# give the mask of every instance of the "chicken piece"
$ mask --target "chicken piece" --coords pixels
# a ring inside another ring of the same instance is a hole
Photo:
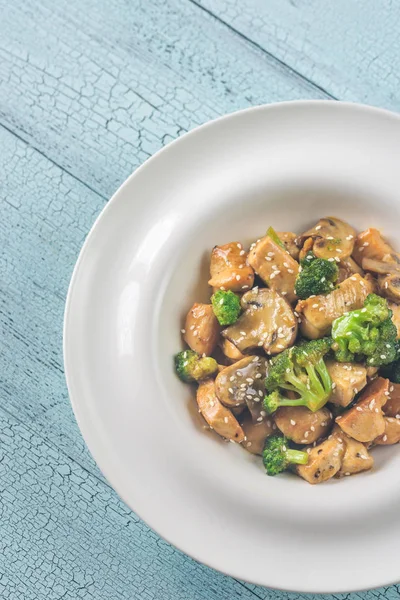
[[[296,234],[292,232],[277,232],[278,236],[285,246],[286,249],[292,257],[293,259],[297,261],[299,257],[299,249],[295,242]]]
[[[357,393],[367,385],[367,370],[363,365],[355,363],[342,363],[332,360],[327,360],[326,365],[332,381],[332,391],[329,402],[339,406],[346,407],[351,403]]]
[[[272,419],[270,418],[259,423],[254,423],[250,413],[246,411],[245,415],[241,420],[241,425],[245,435],[245,439],[242,446],[252,454],[261,455],[263,450],[266,438],[274,432],[274,424]]]
[[[382,409],[387,400],[387,396],[389,393],[389,380],[379,377],[371,382],[364,390],[356,404],[352,408],[342,415],[337,417],[336,421],[341,429],[349,436],[360,442],[371,442],[383,433],[385,429],[385,424]]]
[[[276,424],[280,431],[289,439],[298,444],[310,444],[323,437],[326,437],[333,420],[332,414],[326,407],[314,412],[305,407],[300,406],[298,407],[280,407],[274,416]]]
[[[400,384],[389,382],[389,394],[387,397],[387,402],[384,404],[383,409],[384,415],[388,417],[398,417],[400,420]]]
[[[242,296],[241,304],[244,311],[235,324],[222,331],[222,336],[234,344],[242,354],[262,347],[267,354],[277,354],[294,343],[297,333],[297,320],[288,302],[278,293],[270,289],[256,287]]]
[[[234,364],[233,363],[237,362],[245,357],[237,348],[233,343],[226,339],[223,339],[221,343],[221,348],[223,353],[230,363]]]
[[[236,242],[232,242],[221,246],[215,246],[211,252],[210,270],[211,278],[208,283],[215,289],[228,290],[235,292],[241,292],[252,287],[254,282],[254,274],[253,269],[247,264],[247,254],[240,243]]]
[[[379,370],[379,368],[377,367],[368,366],[367,368],[366,366],[367,381],[368,383],[375,378]]]
[[[228,367],[227,367],[217,375],[215,382],[215,387],[217,396],[224,405],[231,408],[234,407],[247,406],[255,423],[260,422],[267,419],[267,414],[263,407],[263,400],[265,393],[265,387],[264,383],[268,366],[267,360],[263,357],[257,356],[248,356]]]
[[[344,441],[340,442],[337,438],[332,436],[320,444],[307,450],[309,454],[309,462],[305,465],[299,465],[295,467],[295,472],[301,477],[311,484],[321,483],[330,479],[335,476],[340,469],[345,451],[345,446]]]
[[[295,281],[298,273],[299,266],[297,262],[292,258],[288,252],[278,245],[268,236],[266,236],[256,243],[249,253],[248,260],[249,264],[267,285],[270,289],[275,290],[285,297],[291,303],[297,299],[294,290]]]
[[[200,412],[210,427],[216,431],[220,436],[239,443],[243,441],[245,436],[243,431],[239,423],[231,411],[223,405],[216,396],[214,380],[210,379],[199,384],[196,397]]]
[[[312,251],[316,257],[327,259],[331,258],[335,259],[339,258],[342,260],[350,256],[353,251],[355,235],[355,230],[347,223],[335,217],[327,217],[319,220],[316,225],[296,238],[297,245],[302,246],[308,238],[313,238],[313,244]]]
[[[400,339],[400,305],[389,301],[388,305],[389,307],[392,311],[392,320],[396,327],[397,331],[397,339]]]
[[[201,355],[206,354],[207,356],[211,355],[217,344],[221,328],[214,314],[211,304],[205,304],[195,303],[188,312],[185,323],[185,327],[184,340],[192,350]]]
[[[342,260],[338,263],[339,271],[338,279],[338,283],[340,283],[349,277],[357,273],[362,277],[366,276],[363,269],[357,265],[357,263],[350,257],[346,257],[348,258]]]
[[[305,260],[308,253],[312,251],[314,243],[314,239],[311,237],[305,240],[304,244],[299,253],[299,260],[301,261]]]
[[[334,320],[349,311],[357,309],[362,307],[368,294],[372,292],[372,284],[359,275],[355,274],[338,285],[338,287],[327,295],[320,295],[299,301],[296,307],[296,310],[301,320],[300,329],[302,334],[309,339],[316,339],[324,336],[329,333]]]
[[[347,476],[371,469],[374,463],[373,457],[369,453],[365,445],[348,436],[342,431],[337,424],[332,432],[332,436],[345,443],[345,451],[340,469],[335,477],[340,477]]]
[[[383,261],[389,258],[392,253],[394,252],[392,248],[383,238],[378,230],[374,228],[370,228],[357,235],[354,246],[353,257],[357,264],[361,266],[364,258],[373,259],[380,261]]]
[[[400,420],[392,417],[384,417],[385,425],[385,429],[383,434],[374,440],[374,445],[391,445],[396,444],[400,442]]]

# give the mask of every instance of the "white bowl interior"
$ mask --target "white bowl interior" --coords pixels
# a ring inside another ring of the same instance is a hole
[[[108,478],[127,503],[167,539],[203,562],[236,576],[273,587],[314,592],[351,590],[395,580],[400,575],[396,564],[389,560],[382,577],[376,571],[369,547],[372,538],[390,551],[398,550],[397,537],[388,542],[389,535],[400,527],[397,508],[400,496],[400,456],[399,447],[378,448],[374,453],[376,467],[372,472],[319,486],[310,486],[292,475],[266,478],[260,460],[206,430],[196,408],[193,387],[181,384],[173,373],[172,357],[182,346],[180,331],[185,314],[193,301],[207,301],[210,293],[207,283],[210,248],[236,239],[246,244],[263,235],[270,224],[277,230],[303,231],[321,216],[334,215],[350,222],[358,231],[371,225],[380,228],[399,251],[398,233],[400,175],[397,160],[399,153],[399,120],[385,112],[324,103],[301,103],[243,112],[202,128],[155,157],[119,190],[90,236],[76,269],[67,309],[65,353],[69,388],[77,418],[90,449]],[[329,537],[329,551],[314,554],[312,566],[295,560],[299,546],[311,552],[317,543],[326,544]],[[328,554],[343,556],[340,581],[330,567]],[[286,555],[291,563],[290,578],[283,560]]]

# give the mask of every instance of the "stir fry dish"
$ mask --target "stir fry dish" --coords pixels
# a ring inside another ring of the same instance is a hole
[[[182,334],[187,347],[175,356],[175,370],[182,382],[195,384],[198,408],[208,427],[226,440],[239,444],[250,453],[260,456],[267,474],[273,476],[289,469],[312,485],[370,470],[374,463],[371,451],[375,446],[398,444],[400,436],[400,256],[374,227],[357,234],[349,224],[335,217],[324,217],[304,233],[278,232],[269,227],[264,237],[251,244],[248,250],[237,241],[212,248],[209,285],[212,289],[209,304],[195,303],[188,312]]]

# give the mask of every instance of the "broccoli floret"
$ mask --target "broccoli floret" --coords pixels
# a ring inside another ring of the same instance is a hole
[[[396,383],[400,383],[400,358],[396,358],[398,359],[388,365],[384,366],[380,369],[380,375],[383,377],[388,378],[391,382]],[[399,357],[399,351],[397,355]]]
[[[268,413],[273,413],[281,406],[305,406],[314,412],[323,407],[328,400],[331,393],[332,385],[331,379],[324,361],[324,357],[330,350],[332,341],[329,337],[317,340],[309,341],[286,350],[270,361],[270,368],[265,383],[267,394],[264,400],[264,406]],[[296,398],[289,398],[285,395],[285,391],[295,392]]]
[[[333,347],[336,359],[340,362],[350,362],[365,359],[368,366],[379,366],[391,363],[398,358],[397,330],[391,319],[392,312],[388,306],[387,300],[375,294],[369,294],[365,300],[363,308],[351,311],[334,321],[332,327]]]
[[[201,357],[195,352],[191,350],[186,350],[178,353],[174,358],[176,373],[181,380],[187,383],[204,379],[215,373],[218,369],[218,365],[215,359],[211,357]]]
[[[305,299],[313,295],[327,294],[335,288],[335,284],[337,280],[339,271],[336,262],[320,258],[316,258],[312,252],[308,252],[305,258],[301,262],[301,268],[295,282],[295,294],[301,299]]]
[[[265,468],[268,475],[272,476],[276,475],[285,470],[292,464],[307,464],[308,460],[308,453],[303,451],[291,449],[289,447],[287,438],[283,436],[275,435],[267,438],[262,455]]]
[[[237,320],[241,312],[240,298],[230,290],[226,291],[219,290],[212,295],[211,300],[213,311],[219,323],[224,326],[234,324]]]
[[[271,227],[269,227],[266,233],[266,236],[270,237],[273,242],[285,250],[286,250],[286,247],[284,243],[279,237],[276,231]]]

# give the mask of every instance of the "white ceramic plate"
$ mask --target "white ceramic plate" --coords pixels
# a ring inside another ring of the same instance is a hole
[[[179,331],[186,311],[194,300],[205,301],[210,296],[206,284],[209,252],[213,245],[238,240],[247,243],[261,236],[270,224],[278,230],[303,231],[320,216],[336,215],[360,229],[373,225],[382,229],[400,251],[398,232],[400,209],[400,119],[393,114],[364,106],[326,102],[293,102],[250,109],[216,120],[180,138],[143,165],[119,189],[96,222],[82,250],[71,282],[65,317],[65,365],[71,401],[84,438],[103,473],[127,504],[161,536],[199,561],[238,578],[271,587],[302,592],[334,592],[358,590],[395,582],[400,579],[400,456],[398,446],[375,450],[375,471],[313,487],[290,474],[272,478],[265,476],[259,459],[203,430],[191,388],[180,383],[173,373],[172,355],[182,347]]]

